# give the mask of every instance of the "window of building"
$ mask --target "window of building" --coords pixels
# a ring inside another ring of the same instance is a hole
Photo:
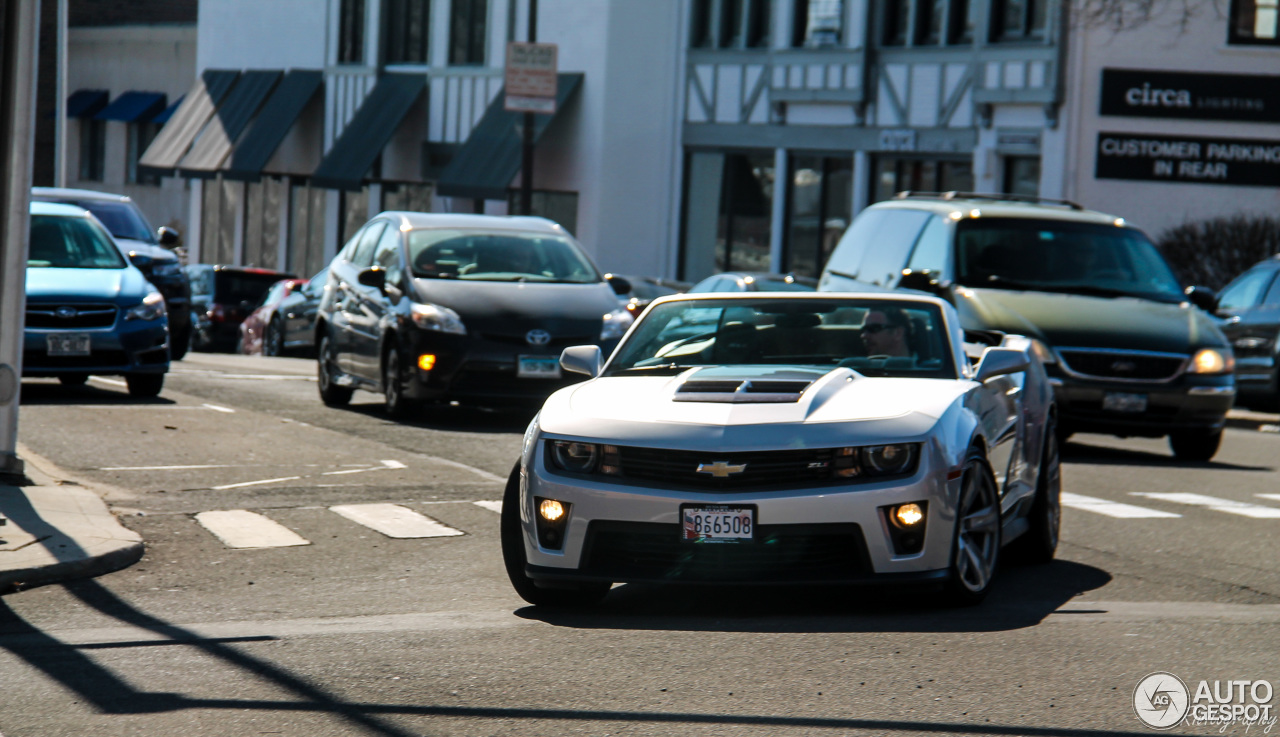
[[[106,135],[106,121],[86,117],[79,118],[80,138],[79,161],[79,179],[83,181],[102,181],[104,174]]]
[[[341,0],[339,12],[339,29],[338,64],[363,64],[364,58],[365,0]]]
[[[1003,162],[1002,193],[1033,196],[1039,196],[1040,172],[1040,158],[1036,156],[1003,156]]]
[[[977,6],[973,0],[952,0],[951,11],[948,22],[948,29],[949,43],[956,44],[964,44],[971,43],[974,39],[974,31],[977,24],[976,18]]]
[[[901,46],[909,44],[917,46],[934,46],[942,44],[966,44],[972,42],[974,25],[973,8],[970,0],[887,0],[882,27],[882,44],[888,46]]]
[[[892,198],[898,191],[973,191],[974,185],[971,160],[885,157],[876,157],[873,166],[873,201],[880,201]]]
[[[382,26],[384,30],[385,50],[384,54],[385,62],[389,64],[427,64],[430,0],[385,0]]]
[[[578,201],[579,197],[577,192],[563,192],[535,190],[532,193],[530,215],[543,217],[559,224],[572,234],[577,232]],[[508,199],[508,212],[514,214],[520,213],[520,190],[511,190]]]
[[[324,255],[325,208],[326,190],[318,188],[313,188],[303,185],[294,185],[290,191],[290,204],[288,270],[296,274],[315,274],[327,264]]]
[[[911,0],[888,0],[885,4],[885,15],[883,41],[883,45],[894,46],[906,45],[907,41],[911,12]]]
[[[774,153],[770,150],[745,153],[699,152],[690,155],[686,169],[687,183],[685,189],[683,254],[680,278],[698,280],[719,271],[770,271],[770,255],[772,201],[775,182]]]
[[[366,187],[358,191],[342,191],[340,194],[341,230],[339,235],[340,241],[345,242],[369,220],[368,188]]]
[[[246,212],[243,237],[244,247],[244,264],[269,269],[277,269],[281,266],[279,255],[281,212],[287,191],[282,178],[265,176],[260,181],[248,183],[246,194]]]
[[[1280,45],[1280,0],[1232,0],[1228,42],[1232,44],[1253,45]]]
[[[692,7],[690,46],[694,48],[762,48],[769,45],[769,26],[772,0],[694,0]]]
[[[432,188],[431,184],[395,183],[384,183],[382,188],[383,200],[381,210],[388,211],[431,212]]]
[[[937,45],[943,41],[943,24],[946,16],[948,0],[921,0],[917,6],[916,31],[916,43],[923,45]]]
[[[126,183],[158,186],[161,179],[159,175],[145,170],[139,171],[138,162],[150,144],[154,140],[160,129],[160,124],[149,122],[127,123],[126,140]]]
[[[483,65],[485,61],[485,51],[487,39],[487,22],[488,0],[452,0],[450,24],[450,40],[449,63],[453,65]]]
[[[852,210],[852,157],[793,156],[791,160],[790,192],[788,200],[788,219],[783,270],[795,274],[815,277],[819,275],[829,256],[850,222]]]
[[[1047,7],[1050,0],[994,0],[992,8],[994,22],[993,31],[993,39],[999,41],[1044,38],[1048,20]]]
[[[229,180],[218,177],[203,181],[200,238],[201,242],[200,253],[202,262],[214,264],[235,264],[236,217],[243,198],[244,186],[242,182]]]
[[[843,38],[845,11],[845,0],[794,0],[793,46],[809,48],[839,45]]]

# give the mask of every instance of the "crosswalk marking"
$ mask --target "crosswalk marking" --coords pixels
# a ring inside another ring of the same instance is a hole
[[[207,529],[231,548],[265,548],[310,545],[309,541],[280,524],[262,515],[245,510],[204,511],[195,516],[197,522]]]
[[[473,504],[500,514],[502,511],[502,501],[475,501]]]
[[[1116,518],[1180,518],[1180,514],[1151,509],[1067,492],[1062,492],[1060,497],[1062,505],[1073,508],[1105,515]]]
[[[220,486],[210,487],[214,490],[224,490],[280,482],[284,481],[299,480],[301,476],[290,476],[246,482],[230,484]]]
[[[422,538],[456,536],[466,534],[461,531],[447,526],[435,520],[400,505],[385,503],[344,505],[331,506],[330,510],[344,517],[392,538]]]
[[[1204,495],[1187,493],[1132,492],[1136,495],[1167,502],[1203,507],[1218,511],[1259,519],[1280,519],[1280,508],[1258,505]]]

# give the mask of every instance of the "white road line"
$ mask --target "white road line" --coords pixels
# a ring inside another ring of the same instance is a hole
[[[127,387],[127,382],[113,379],[109,379],[97,376],[89,376],[90,380],[121,387]]]
[[[502,511],[502,501],[476,501],[472,503],[477,506],[481,507],[500,514]]]
[[[435,520],[400,505],[385,503],[346,505],[331,506],[330,510],[344,517],[392,538],[426,538],[464,535],[462,531],[451,528]]]
[[[1096,513],[1116,518],[1180,518],[1180,514],[1172,513],[1096,498],[1065,492],[1061,492],[1061,505],[1073,508]]]
[[[362,468],[338,471],[324,472],[320,475],[342,475],[381,470],[396,469],[403,469],[408,467],[404,464],[394,460],[381,460],[382,466],[367,468]]]
[[[1276,501],[1280,501],[1280,494],[1270,493],[1257,493],[1256,496],[1267,499]]]
[[[1204,507],[1214,510],[1259,519],[1280,519],[1280,508],[1258,505],[1210,496],[1191,493],[1175,493],[1131,492],[1135,495],[1173,503]]]
[[[203,403],[202,407],[212,410],[224,413],[235,413],[234,409],[229,408],[207,403]]]
[[[241,467],[236,465],[171,465],[169,466],[146,466],[124,467],[105,467],[97,469],[103,471],[142,471],[165,470],[196,470],[220,468],[228,468]]]
[[[231,484],[219,486],[211,487],[212,490],[222,490],[274,483],[284,481],[299,480],[302,476],[291,476],[289,477],[283,477]]]
[[[394,469],[403,469],[408,467],[404,464],[395,460],[382,460],[381,462],[385,468]]]
[[[1259,432],[1274,433],[1280,433],[1280,425],[1268,424],[1263,424],[1258,427]]]
[[[221,540],[227,547],[244,549],[253,548],[267,548],[310,545],[309,541],[280,524],[262,515],[244,510],[200,512],[195,516],[196,521]]]
[[[481,477],[494,482],[504,483],[508,480],[504,477],[498,476],[483,470],[455,461],[434,456],[426,456],[429,460],[453,467],[469,471]]]

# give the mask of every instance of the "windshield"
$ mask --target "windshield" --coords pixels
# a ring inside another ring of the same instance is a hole
[[[88,210],[100,221],[114,237],[139,241],[152,244],[156,242],[152,228],[138,210],[129,203],[90,200],[90,201],[74,203]]]
[[[31,215],[28,267],[77,268],[125,268],[126,262],[120,251],[104,230],[90,218],[61,216]]]
[[[779,365],[827,368],[847,367],[866,375],[935,378],[957,378],[941,309],[933,304],[902,300],[856,298],[823,300],[744,298],[737,299],[679,300],[653,306],[633,329],[605,374],[677,373],[691,366]]]
[[[468,280],[579,283],[596,283],[602,281],[601,275],[581,251],[567,239],[556,236],[532,233],[496,232],[473,232],[444,229],[424,229],[411,231],[408,236],[409,261],[415,276],[426,278],[446,278]]]
[[[1139,231],[1129,228],[1097,224],[1037,220],[981,218],[962,222],[957,225],[957,280],[960,284],[977,287],[1053,291],[1110,296],[1133,296],[1164,301],[1180,301],[1184,298],[1180,283],[1150,241]]]

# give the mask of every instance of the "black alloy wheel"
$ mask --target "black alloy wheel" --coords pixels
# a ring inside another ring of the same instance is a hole
[[[163,386],[165,375],[161,373],[134,373],[125,375],[128,392],[132,397],[154,397],[159,395]]]
[[[273,316],[264,331],[262,350],[264,356],[281,356],[284,352],[284,331],[279,317]]]
[[[1039,564],[1049,563],[1053,560],[1060,537],[1061,517],[1061,466],[1056,422],[1051,419],[1046,428],[1038,475],[1034,502],[1028,516],[1029,529],[1010,546],[1016,550],[1016,557],[1028,563]]]
[[[520,515],[520,469],[518,461],[509,477],[503,497],[501,517],[500,537],[504,563],[509,579],[519,596],[531,605],[553,608],[586,608],[599,603],[608,593],[612,584],[608,582],[594,582],[581,584],[573,588],[541,588],[525,574],[527,561]]]
[[[74,387],[83,386],[89,378],[89,374],[85,373],[79,373],[75,374],[65,374],[58,376],[59,380],[63,386]]]
[[[317,358],[319,394],[324,404],[331,407],[339,407],[348,405],[355,391],[349,387],[338,386],[335,382],[334,377],[337,372],[336,358],[333,354],[332,339],[326,335],[321,338]]]
[[[956,514],[957,518],[952,546],[950,576],[945,587],[945,601],[954,606],[969,606],[978,604],[986,597],[998,568],[1001,544],[1001,512],[994,479],[981,453],[972,449],[964,469]]]
[[[404,380],[399,353],[394,347],[387,351],[383,364],[383,380],[384,402],[385,411],[390,417],[398,419],[408,416],[416,403],[404,395]]]
[[[1208,462],[1213,458],[1220,446],[1222,435],[1222,429],[1215,430],[1201,429],[1178,431],[1169,434],[1169,443],[1175,457],[1180,460],[1195,462]]]

